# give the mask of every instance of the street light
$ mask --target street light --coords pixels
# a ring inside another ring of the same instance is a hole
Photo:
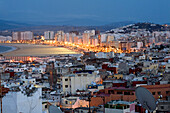
[[[88,100],[89,102],[89,112],[87,113],[91,113],[90,107],[91,97],[91,92],[89,92]]]

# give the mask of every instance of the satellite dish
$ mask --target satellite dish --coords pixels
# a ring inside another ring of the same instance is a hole
[[[49,113],[62,113],[62,112],[57,106],[51,105],[50,105],[48,109],[49,111]]]
[[[137,87],[135,91],[136,97],[139,102],[142,106],[142,107],[151,112],[153,112],[156,108],[156,102],[154,97],[153,96],[146,88],[142,87]]]

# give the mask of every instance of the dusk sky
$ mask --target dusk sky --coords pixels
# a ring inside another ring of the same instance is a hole
[[[78,19],[87,19],[99,21],[103,21],[107,23],[125,21],[130,21],[141,22],[143,21],[157,23],[170,23],[170,0],[0,0],[0,19],[24,22],[52,22],[69,20]]]

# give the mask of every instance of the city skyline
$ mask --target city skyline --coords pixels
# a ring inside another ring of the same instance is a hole
[[[79,24],[85,23],[89,24],[88,22],[101,25],[102,24],[108,24],[114,22],[126,21],[143,22],[150,22],[162,24],[166,23],[170,23],[169,21],[170,19],[170,14],[169,16],[170,10],[168,10],[170,6],[170,1],[166,0],[152,0],[146,1],[148,0],[139,1],[133,0],[129,1],[123,0],[117,0],[111,1],[113,0],[108,0],[107,2],[103,0],[97,0],[89,1],[91,0],[81,1],[77,0],[67,1],[63,1],[49,0],[51,1],[43,0],[37,0],[35,1],[31,0],[27,1],[17,0],[16,1],[12,0],[13,1],[5,0],[1,0],[0,3],[0,19],[7,20],[32,23],[44,23],[55,24],[59,23],[63,24],[65,23],[69,23],[69,22],[74,24],[75,21],[80,21]]]
[[[170,20],[170,0],[79,0],[0,0],[0,103],[1,107],[0,111],[4,113],[144,113],[148,112],[159,113],[170,113]]]

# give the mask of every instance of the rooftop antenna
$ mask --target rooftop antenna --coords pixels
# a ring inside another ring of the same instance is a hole
[[[135,91],[136,97],[139,102],[142,106],[144,108],[150,112],[152,113],[156,108],[156,102],[154,97],[153,96],[146,88],[142,87],[137,87]]]

